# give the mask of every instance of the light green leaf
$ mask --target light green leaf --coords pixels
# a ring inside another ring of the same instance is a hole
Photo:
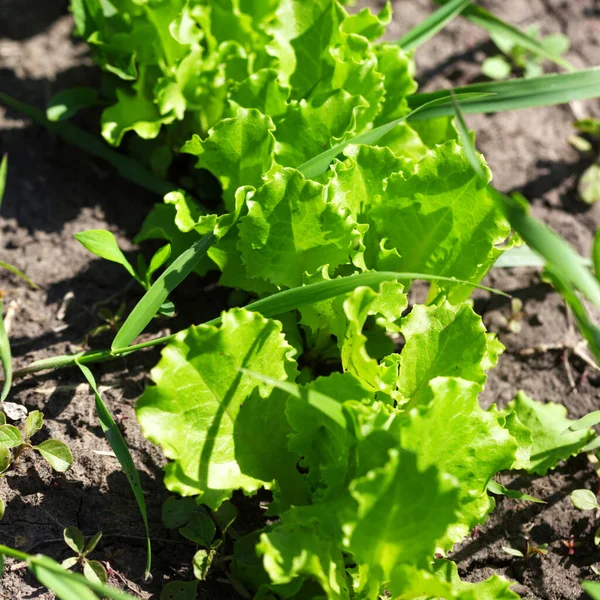
[[[167,457],[174,461],[167,466],[165,482],[168,488],[183,495],[199,495],[204,503],[215,509],[237,489],[252,493],[277,479],[283,495],[302,503],[303,486],[295,467],[298,457],[287,450],[287,439],[290,429],[284,415],[286,395],[242,372],[242,368],[264,374],[278,380],[294,379],[296,375],[295,362],[290,358],[291,348],[282,337],[280,324],[244,310],[235,309],[223,315],[221,328],[202,326],[182,332],[163,352],[162,360],[152,373],[156,386],[148,388],[138,402],[136,410],[145,435],[152,441],[162,446]]]
[[[221,120],[210,132],[207,139],[203,140],[197,135],[183,146],[182,152],[198,156],[197,168],[205,168],[218,178],[223,188],[223,197],[227,211],[232,211],[235,207],[235,192],[241,185],[259,186],[265,173],[269,171],[273,162],[273,152],[275,139],[273,135],[274,127],[272,120],[255,109],[247,109],[239,107],[234,117]]]
[[[79,561],[79,557],[75,556],[73,556],[64,560],[60,563],[63,568],[66,569],[70,569],[77,565]]]
[[[352,220],[345,215],[332,203],[328,201],[328,187],[305,179],[297,170],[283,169],[276,174],[248,200],[248,215],[242,218],[239,225],[240,240],[238,244],[249,276],[264,279],[279,286],[294,287],[301,286],[304,272],[313,272],[323,265],[328,265],[332,269],[342,263],[347,262],[357,237]]]
[[[0,163],[0,209],[4,198],[4,194],[6,189],[7,176],[8,164],[8,158],[7,154],[4,154]]]
[[[342,138],[349,137],[356,132],[356,117],[359,112],[367,108],[366,101],[349,93],[342,88],[325,96],[320,97],[311,102],[304,100],[290,106],[287,112],[277,123],[275,154],[278,163],[284,166],[296,168],[323,152],[324,149],[332,147]]]
[[[7,470],[10,465],[12,461],[12,455],[10,450],[8,446],[4,443],[0,443],[0,474]]]
[[[84,536],[78,528],[73,526],[68,526],[63,532],[64,541],[75,553],[80,554],[83,552],[85,544]]]
[[[343,555],[339,546],[324,536],[318,523],[305,522],[291,518],[284,518],[283,522],[261,536],[257,551],[263,558],[264,567],[273,582],[278,585],[289,584],[301,576],[318,583],[328,599],[335,600],[350,600],[351,596],[346,578]]]
[[[140,94],[131,95],[120,88],[116,88],[117,103],[103,111],[101,123],[102,127],[102,135],[109,144],[116,146],[120,144],[125,133],[132,130],[143,139],[152,139],[157,137],[163,124],[174,121],[174,117],[162,117],[155,103]]]
[[[73,116],[81,109],[97,105],[99,100],[97,91],[87,87],[80,87],[63,90],[56,95],[50,100],[46,113],[48,120],[55,121],[67,120]]]
[[[30,440],[32,436],[36,433],[42,428],[43,424],[43,414],[39,411],[36,410],[29,412],[25,424],[25,439]]]
[[[420,466],[418,457],[410,451],[391,449],[389,453],[389,461],[383,466],[350,483],[350,493],[357,505],[344,514],[345,546],[354,553],[359,561],[368,565],[371,577],[382,583],[388,579],[396,566],[400,564],[418,565],[432,556],[439,539],[444,536],[449,524],[455,520],[455,514],[460,505],[456,481],[435,467]]]
[[[491,79],[500,80],[508,78],[511,74],[512,68],[509,62],[503,56],[495,56],[486,59],[482,64],[482,73]]]
[[[97,584],[106,584],[108,577],[106,570],[102,564],[98,561],[92,560],[85,560],[83,567],[83,571],[84,575],[88,580]]]
[[[502,550],[506,553],[512,556],[519,558],[524,558],[524,554],[520,551],[511,547],[506,546],[502,546]]]
[[[171,244],[167,244],[155,252],[150,261],[147,272],[147,279],[150,284],[152,275],[159,269],[166,264],[169,259],[171,255]]]
[[[427,156],[417,164],[414,174],[406,178],[401,173],[390,176],[385,195],[370,210],[370,219],[373,224],[373,235],[366,238],[368,267],[371,260],[381,270],[415,271],[455,277],[466,280],[480,281],[502,252],[496,247],[507,238],[510,229],[483,183],[473,169],[461,147],[453,140],[429,152]],[[465,299],[470,292],[455,286],[450,293],[451,301]]]
[[[368,317],[372,315],[378,316],[381,325],[392,331],[399,331],[394,322],[399,320],[408,303],[403,286],[397,282],[386,282],[381,284],[379,290],[375,292],[369,288],[358,288],[342,302],[337,300],[337,323],[332,324],[332,331],[337,338],[344,372],[352,374],[374,393],[386,393],[393,397],[397,384],[397,364],[392,364],[390,374],[390,367],[384,363],[379,364],[377,360],[369,355],[367,348],[368,339],[363,330]]]
[[[574,423],[566,417],[568,411],[564,406],[552,403],[543,404],[532,399],[523,392],[519,392],[514,400],[506,406],[506,412],[515,411],[520,422],[531,430],[533,442],[531,450],[531,460],[527,467],[528,471],[536,474],[543,475],[550,469],[555,467],[559,462],[579,453],[591,438],[593,434],[592,430],[586,429],[569,433],[564,432]]]
[[[137,279],[137,274],[119,247],[114,234],[108,231],[99,229],[97,230],[88,230],[75,234],[75,237],[87,250],[103,259],[120,264],[127,270],[134,279]]]
[[[347,478],[355,458],[352,449],[355,442],[353,432],[348,430],[345,423],[341,424],[323,412],[324,403],[308,402],[308,394],[314,393],[324,395],[331,402],[338,402],[341,409],[345,401],[373,402],[373,393],[368,391],[352,374],[333,373],[327,377],[320,377],[306,386],[307,395],[291,395],[287,402],[286,416],[294,432],[289,439],[289,449],[303,457],[301,465],[309,470],[307,477],[311,488],[313,501],[336,497],[347,487]]]
[[[41,454],[44,459],[50,464],[53,469],[59,472],[66,472],[71,468],[73,461],[73,457],[70,449],[66,444],[58,440],[51,439],[45,441],[33,448]]]
[[[438,306],[434,305],[426,306],[418,305],[402,320],[400,329],[405,341],[401,357],[400,377],[398,383],[399,390],[403,397],[414,406],[425,400],[428,394],[428,383],[437,376],[459,377],[483,386],[487,379],[483,365],[488,349],[488,340],[482,320],[468,304],[453,305],[445,302]]]
[[[585,170],[580,179],[578,186],[579,193],[583,201],[589,204],[593,204],[600,199],[600,165],[596,164],[593,164]]]
[[[146,531],[147,547],[146,575],[150,574],[151,568],[151,543],[148,519],[145,499],[138,472],[135,466],[129,449],[120,431],[102,398],[91,370],[85,365],[78,363],[79,368],[93,391],[95,398],[96,413],[103,432],[110,446],[118,460],[130,486],[139,508]],[[86,548],[87,552],[91,551],[100,538],[90,540],[93,547]]]
[[[20,431],[15,427],[11,425],[5,424],[0,426],[0,443],[8,448],[12,448],[21,445],[23,441],[21,435]]]
[[[593,600],[600,600],[600,583],[589,581],[582,582],[582,586],[586,593],[590,595]]]
[[[205,581],[206,580],[211,564],[213,555],[212,551],[201,549],[196,552],[193,558],[192,564],[193,568],[194,575],[197,579],[201,581]]]
[[[102,537],[102,532],[98,532],[90,538],[86,544],[84,550],[84,554],[88,554],[94,550]]]
[[[509,489],[494,481],[489,481],[487,488],[490,493],[497,495],[503,495],[513,499],[521,500],[530,502],[539,503],[545,504],[546,502],[541,500],[537,498],[516,490]]]
[[[460,483],[459,502],[455,517],[448,520],[448,527],[445,536],[437,542],[442,551],[449,550],[455,542],[460,541],[474,526],[483,522],[494,507],[494,503],[487,493],[488,482],[499,471],[510,468],[516,457],[517,443],[507,430],[500,426],[497,413],[481,410],[477,397],[481,389],[476,383],[454,378],[439,377],[430,382],[430,404],[410,411],[400,433],[403,447],[417,454],[419,468],[423,469],[434,466],[442,472],[453,476]]]
[[[236,86],[230,95],[230,99],[242,107],[249,109],[256,109],[272,118],[279,116],[286,112],[287,108],[287,101],[291,90],[280,82],[278,70],[272,69],[261,69]]]
[[[4,306],[2,301],[0,299],[0,360],[4,373],[4,381],[2,385],[2,389],[0,395],[0,402],[3,402],[8,396],[12,383],[12,357],[9,337],[6,331],[4,323]]]
[[[590,490],[586,489],[577,489],[570,494],[570,498],[572,502],[575,507],[581,510],[596,510],[600,509],[597,499],[596,495]]]

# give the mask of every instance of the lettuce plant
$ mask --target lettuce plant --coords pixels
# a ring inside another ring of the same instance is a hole
[[[226,311],[220,318],[161,340],[168,343],[136,410],[145,435],[161,447],[169,460],[164,481],[169,491],[194,499],[217,515],[237,491],[251,496],[264,488],[272,493],[265,524],[236,541],[226,574],[245,594],[261,599],[287,598],[372,599],[383,598],[512,599],[511,583],[497,576],[476,584],[462,582],[447,555],[474,527],[485,522],[496,504],[491,493],[532,500],[491,480],[500,470],[521,469],[541,474],[590,444],[594,434],[586,426],[573,430],[562,406],[537,403],[521,393],[505,410],[481,408],[478,397],[504,348],[470,307],[468,297],[505,249],[516,243],[505,215],[518,215],[527,226],[531,220],[516,199],[505,212],[489,185],[489,169],[451,119],[449,96],[417,97],[412,54],[397,44],[379,41],[392,14],[388,4],[378,16],[366,10],[350,15],[339,0],[71,0],[78,33],[90,43],[95,60],[107,74],[105,90],[110,102],[102,116],[103,137],[118,146],[126,133],[157,171],[165,173],[178,152],[192,156],[199,173],[209,172],[221,184],[222,196],[202,206],[184,190],[172,191],[148,216],[137,241],[160,239],[171,244],[157,268],[170,264],[152,285],[148,269],[136,272],[106,233],[89,232],[79,239],[96,254],[122,264],[149,291],[118,332],[111,351],[76,356],[77,365],[149,346],[129,346],[182,279],[191,272],[221,271],[221,284],[260,298],[249,306]],[[192,534],[204,550],[194,567],[199,580],[208,576],[216,547],[214,519],[203,508],[195,516],[210,527],[208,536]],[[410,283],[419,278],[432,281],[426,302],[409,304]],[[464,91],[466,107],[480,107],[481,89]],[[522,106],[514,91],[489,101]],[[563,100],[561,86],[553,86],[552,101]],[[469,3],[453,0],[446,15]],[[589,94],[590,78],[579,88]]]

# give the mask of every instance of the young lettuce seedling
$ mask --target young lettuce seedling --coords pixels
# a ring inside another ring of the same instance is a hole
[[[38,410],[28,413],[23,432],[13,425],[7,424],[5,414],[0,411],[0,477],[5,476],[10,467],[14,464],[23,453],[30,450],[38,452],[50,465],[53,469],[59,472],[66,472],[72,467],[73,457],[68,445],[58,440],[50,439],[36,445],[31,444],[31,438],[43,427],[43,414]],[[0,520],[3,516],[5,508],[4,503],[0,498]]]
[[[95,533],[86,544],[84,536],[77,527],[71,526],[65,529],[63,533],[65,543],[77,554],[64,560],[61,565],[66,569],[71,569],[76,566],[82,569],[84,576],[92,583],[106,584],[108,577],[106,569],[99,561],[93,560],[89,560],[87,557],[96,547],[102,536],[102,532]]]

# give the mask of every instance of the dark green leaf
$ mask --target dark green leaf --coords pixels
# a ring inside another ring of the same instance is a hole
[[[523,78],[506,81],[478,83],[448,90],[416,94],[408,97],[409,107],[413,109],[423,106],[424,110],[410,116],[411,120],[425,120],[454,114],[452,106],[447,103],[436,105],[428,104],[434,100],[449,98],[453,93],[457,95],[468,93],[487,94],[483,96],[467,98],[460,97],[461,110],[466,114],[475,113],[487,113],[566,103],[575,100],[591,99],[600,96],[600,66],[568,73],[552,74],[529,78]]]
[[[83,570],[84,575],[88,581],[98,584],[106,584],[108,577],[106,570],[102,564],[98,561],[93,560],[91,561],[86,560],[84,563]]]
[[[112,416],[103,401],[92,373],[87,366],[77,363],[94,393],[96,410],[101,427],[126,476],[139,508],[146,531],[147,547],[146,577],[151,572],[151,544],[146,505],[144,496],[139,476],[128,447]]]
[[[517,490],[513,490],[506,488],[500,484],[494,481],[489,481],[487,488],[490,493],[497,495],[503,495],[508,497],[512,499],[522,500],[537,503],[546,503],[546,502],[537,498],[524,493]]]
[[[413,50],[428,40],[441,30],[451,21],[460,14],[471,4],[471,0],[452,0],[444,5],[425,19],[399,39],[397,43],[406,51]]]

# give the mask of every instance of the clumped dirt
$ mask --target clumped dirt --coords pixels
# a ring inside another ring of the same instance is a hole
[[[130,308],[139,296],[119,266],[93,259],[73,238],[73,233],[90,228],[110,228],[126,252],[135,253],[131,242],[152,204],[160,199],[121,179],[104,164],[67,145],[13,111],[0,108],[0,152],[10,154],[9,183],[0,221],[0,258],[26,271],[42,289],[35,291],[2,270],[0,274],[17,368],[33,360],[78,350],[89,332],[100,323],[96,312],[103,306],[113,311],[124,301]],[[11,400],[44,412],[47,423],[38,438],[55,437],[69,443],[76,459],[72,472],[57,476],[39,460],[24,459],[12,475],[0,480],[0,494],[7,503],[6,517],[0,525],[0,543],[62,559],[69,553],[61,540],[63,527],[76,524],[87,535],[105,532],[95,556],[112,566],[111,583],[145,598],[157,597],[165,580],[189,579],[194,546],[161,526],[160,513],[166,494],[162,484],[162,454],[142,437],[132,409],[159,354],[150,351],[94,368],[108,406],[118,419],[142,477],[154,541],[154,581],[143,583],[145,541],[137,507],[116,460],[112,457],[93,412],[93,398],[76,371],[67,371],[16,381]],[[598,491],[598,476],[586,457],[577,457],[544,478],[510,474],[501,483],[544,499],[547,504],[526,504],[501,497],[490,521],[456,549],[454,557],[464,578],[476,582],[498,571],[516,582],[515,590],[529,600],[568,600],[584,597],[578,582],[595,578],[592,565],[600,566],[600,555],[593,543],[595,515],[574,510],[567,495],[574,489],[585,487]],[[476,293],[476,306],[490,330],[498,332],[507,349],[487,385],[482,402],[505,404],[521,388],[536,399],[563,403],[574,418],[600,408],[600,373],[568,350],[579,341],[559,297],[530,269],[495,270],[486,282],[524,300],[521,333],[509,333],[504,322],[511,309],[504,299]],[[593,234],[600,221],[600,206],[587,207],[577,196],[576,181],[591,160],[578,154],[567,142],[575,116],[600,115],[598,101],[498,115],[469,117],[469,125],[478,132],[478,143],[493,170],[497,186],[506,191],[521,191],[532,202],[534,213],[565,236],[580,252],[589,253]],[[99,81],[84,44],[72,39],[66,0],[31,0],[25,9],[19,0],[0,0],[0,89],[41,108],[58,90]],[[595,0],[490,0],[481,4],[520,27],[536,22],[545,34],[562,31],[573,43],[567,58],[578,67],[600,64],[600,4]],[[484,31],[459,19],[417,52],[418,76],[424,90],[479,81],[481,60],[496,51]],[[224,294],[208,282],[188,281],[179,292],[180,299],[196,301],[179,320],[158,322],[151,333],[174,331],[185,322],[210,319],[224,303]],[[12,562],[0,586],[0,598],[14,599],[54,597]],[[389,36],[393,40],[432,10],[428,0],[398,0]],[[238,597],[229,585],[213,577],[199,587],[199,597],[212,600]],[[508,556],[502,546],[524,549],[528,540],[534,545],[549,544],[547,555],[524,560]],[[97,115],[89,114],[79,124],[96,133]],[[105,347],[111,334],[90,340],[94,346]],[[555,346],[547,351],[530,351],[542,345]],[[240,510],[250,510],[250,505],[240,499]],[[573,535],[574,553],[565,545]],[[578,387],[572,391],[567,369]]]

